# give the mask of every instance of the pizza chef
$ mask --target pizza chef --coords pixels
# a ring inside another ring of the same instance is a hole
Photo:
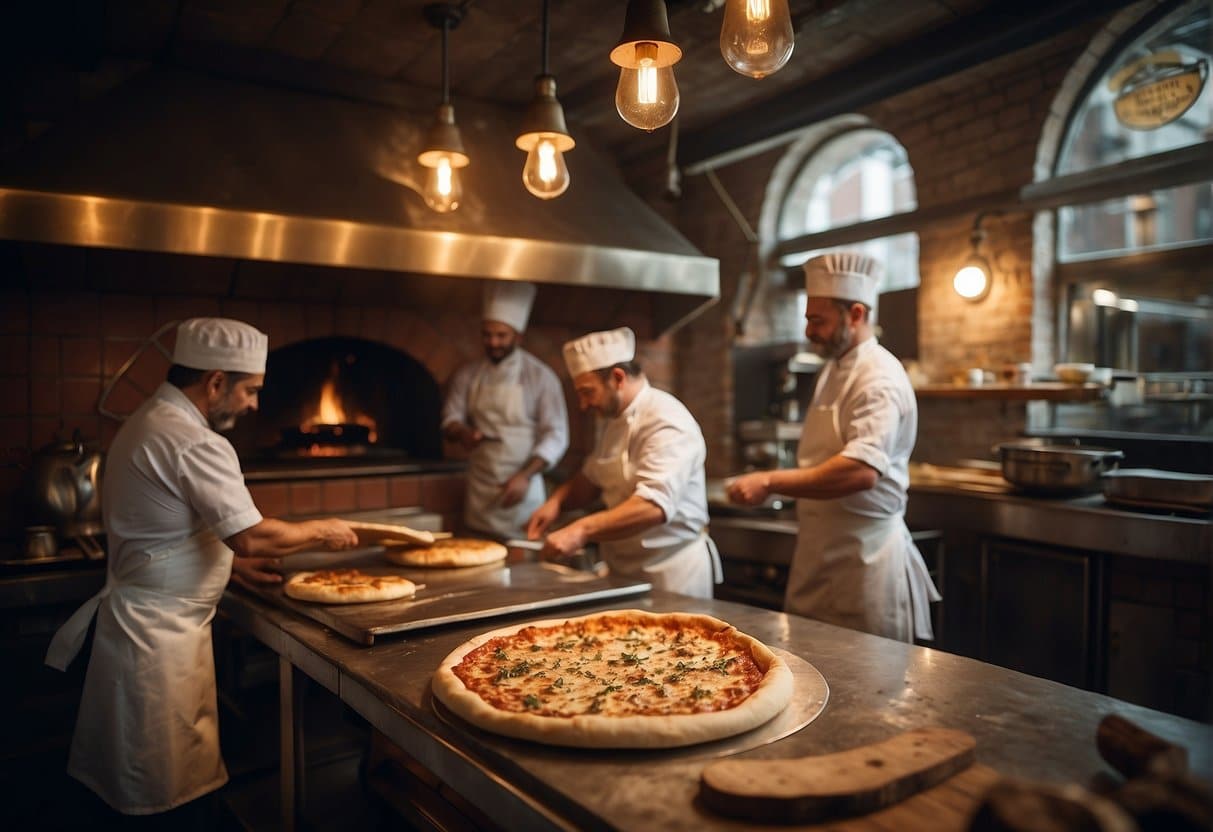
[[[917,437],[916,397],[901,363],[874,338],[872,318],[877,302],[879,263],[859,252],[838,252],[815,257],[806,262],[806,336],[826,362],[820,373],[798,445],[797,468],[755,472],[734,479],[727,489],[731,501],[755,506],[774,493],[797,498],[799,532],[785,600],[786,611],[904,641],[932,638],[928,603],[940,599],[904,521],[908,479],[907,463]]]
[[[465,526],[503,539],[520,537],[531,514],[542,504],[546,496],[541,473],[560,461],[568,447],[568,415],[560,380],[550,367],[518,345],[527,324],[537,287],[525,282],[499,281],[488,284],[485,290],[481,334],[486,357],[458,369],[451,381],[442,416],[444,436],[470,450],[464,517]]]
[[[708,520],[704,467],[706,448],[701,430],[689,411],[674,396],[651,387],[635,360],[635,335],[627,327],[589,334],[564,344],[563,355],[582,410],[593,410],[606,421],[597,445],[578,473],[558,488],[529,519],[527,534],[532,541],[547,533],[541,556],[569,556],[590,541],[597,541],[605,562],[613,572],[649,581],[657,588],[709,599],[720,578],[720,560],[706,530]],[[562,510],[586,506],[600,496],[607,508],[585,516],[555,531],[548,531]]]
[[[234,566],[237,580],[277,582],[278,557],[310,548],[347,549],[358,544],[354,532],[342,520],[328,519],[291,523],[261,516],[245,484],[234,448],[218,431],[229,430],[239,416],[255,409],[265,373],[267,336],[244,322],[218,318],[194,318],[179,325],[168,380],[122,425],[108,452],[103,481],[103,511],[108,547],[106,586],[71,617],[53,638],[45,661],[63,671],[80,650],[94,615],[96,628],[67,770],[123,815],[149,815],[182,807],[174,815],[193,821],[206,813],[205,801],[196,801],[228,780],[219,747],[211,621]]]

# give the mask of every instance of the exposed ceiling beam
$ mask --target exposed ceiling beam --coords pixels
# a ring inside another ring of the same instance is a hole
[[[777,99],[759,101],[708,128],[688,133],[681,142],[680,162],[684,167],[707,168],[716,160],[753,145],[761,145],[828,118],[847,113],[1050,38],[1096,17],[1104,16],[1130,4],[1133,0],[1054,0],[1045,3],[1040,0],[998,1],[979,11],[822,78],[780,95]]]

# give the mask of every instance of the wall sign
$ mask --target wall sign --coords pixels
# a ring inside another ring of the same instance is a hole
[[[1184,64],[1182,56],[1173,49],[1154,53],[1134,60],[1117,71],[1108,81],[1109,88],[1115,93],[1114,110],[1119,121],[1126,127],[1137,130],[1151,130],[1172,122],[1184,114],[1200,96],[1207,78],[1207,62],[1202,58]]]

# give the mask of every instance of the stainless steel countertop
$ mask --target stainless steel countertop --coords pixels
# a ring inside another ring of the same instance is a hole
[[[704,760],[653,752],[576,751],[511,740],[445,721],[436,714],[429,691],[430,676],[445,655],[468,639],[511,618],[427,631],[361,648],[322,627],[238,591],[228,591],[221,604],[226,613],[302,671],[329,689],[433,772],[507,828],[744,829],[747,825],[710,815],[694,801]],[[939,651],[908,645],[806,619],[727,602],[694,599],[667,593],[654,593],[628,605],[647,610],[700,612],[717,616],[768,643],[808,660],[825,676],[832,694],[823,715],[795,735],[744,753],[748,758],[779,758],[828,753],[882,740],[909,728],[936,725],[969,731],[977,740],[977,759],[1006,775],[1045,780],[1088,782],[1096,773],[1112,771],[1099,759],[1094,740],[1098,720],[1113,711],[1190,750],[1193,769],[1206,778],[1211,774],[1212,727]],[[569,616],[617,606],[598,604],[567,609]]]
[[[1213,555],[1213,519],[1121,510],[1105,503],[1102,495],[1067,498],[1050,498],[952,483],[924,481],[910,484],[906,520],[912,529],[954,529],[1090,551],[1152,559],[1209,564]],[[710,506],[712,527],[795,534],[799,526],[792,511],[781,517],[740,514],[736,506]]]

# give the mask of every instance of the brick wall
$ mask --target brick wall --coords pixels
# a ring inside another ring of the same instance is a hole
[[[479,341],[480,293],[477,281],[429,279],[410,283],[398,275],[196,257],[150,254],[60,246],[0,243],[0,406],[0,539],[17,540],[26,521],[21,478],[32,451],[76,429],[107,448],[120,423],[97,413],[102,387],[143,341],[166,322],[193,316],[224,315],[247,321],[268,332],[271,350],[313,336],[352,336],[380,342],[402,350],[421,362],[442,385],[460,364],[483,354]],[[374,508],[403,505],[416,498],[401,482],[374,477],[375,481],[337,482],[317,496],[307,484],[254,489],[272,510],[306,514],[312,506]],[[595,319],[561,302],[559,325],[543,322],[543,290],[523,345],[565,377],[560,345],[585,331],[572,321]],[[154,349],[148,349],[131,370],[134,386],[123,383],[106,402],[111,411],[129,412],[162,381],[169,362]],[[645,321],[624,319],[640,332],[639,356],[655,385],[669,389],[675,383],[672,339],[644,339]],[[573,471],[593,443],[593,418],[579,412],[570,386],[565,383],[571,426],[571,446],[560,472]],[[457,514],[446,478],[423,479],[420,504],[446,514]],[[163,341],[171,349],[171,332]]]

